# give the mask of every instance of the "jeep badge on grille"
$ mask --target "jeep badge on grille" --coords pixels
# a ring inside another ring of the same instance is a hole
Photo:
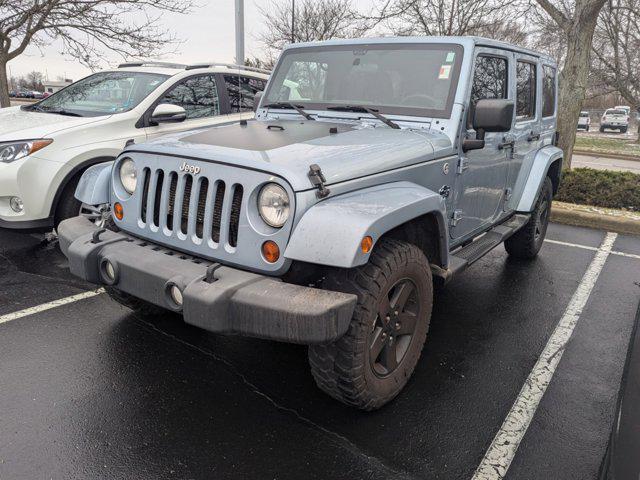
[[[201,169],[201,168],[197,166],[189,165],[185,162],[183,162],[181,166],[180,164],[179,170],[184,172],[189,173],[196,175],[200,173]]]

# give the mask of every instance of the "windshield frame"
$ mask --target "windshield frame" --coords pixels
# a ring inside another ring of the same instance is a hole
[[[417,117],[450,118],[458,88],[465,50],[462,44],[443,42],[417,43],[391,42],[387,43],[348,43],[337,45],[294,47],[285,49],[281,55],[265,91],[262,102],[266,104],[278,102],[269,98],[280,70],[283,66],[288,55],[306,52],[319,52],[368,50],[446,50],[455,52],[455,57],[451,73],[452,78],[444,109],[437,109],[418,107],[387,106],[368,103],[362,106],[375,109],[383,115]],[[327,110],[327,107],[336,107],[356,104],[356,101],[327,102],[313,102],[302,100],[292,101],[306,110]]]
[[[164,84],[172,76],[164,73],[145,72],[124,70],[106,70],[94,73],[72,83],[43,99],[30,105],[25,105],[21,106],[21,110],[43,113],[56,114],[56,110],[48,111],[44,109],[40,110],[38,108],[42,103],[47,101],[62,93],[67,89],[79,83],[90,79],[99,75],[119,73],[124,73],[132,75],[146,76],[150,75],[163,78],[161,82],[143,98],[136,104],[125,110],[114,112],[98,112],[89,110],[85,110],[73,108],[64,108],[70,112],[80,114],[79,116],[84,118],[108,116],[130,112],[136,108],[141,104],[154,92]]]

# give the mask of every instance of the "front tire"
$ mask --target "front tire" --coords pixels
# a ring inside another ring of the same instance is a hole
[[[391,401],[404,387],[414,371],[426,339],[433,303],[433,284],[429,263],[421,250],[412,244],[392,239],[382,239],[377,245],[367,264],[357,268],[332,270],[325,279],[324,285],[326,289],[357,294],[358,300],[347,334],[330,344],[310,346],[308,355],[312,374],[318,386],[330,396],[348,405],[365,410],[374,410]]]
[[[505,248],[509,255],[516,258],[527,259],[532,259],[536,257],[543,244],[547,231],[549,220],[553,194],[553,187],[550,178],[546,177],[530,219],[524,226],[513,235],[505,241]]]

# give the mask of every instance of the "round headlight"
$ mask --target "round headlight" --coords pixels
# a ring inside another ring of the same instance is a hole
[[[272,227],[279,228],[283,226],[289,218],[290,208],[290,202],[288,194],[281,186],[274,183],[271,183],[264,186],[260,192],[258,200],[258,208],[260,215],[265,222]]]
[[[126,159],[121,162],[119,171],[120,179],[121,183],[123,187],[129,194],[133,194],[136,188],[137,182],[137,173],[134,161],[130,159]]]

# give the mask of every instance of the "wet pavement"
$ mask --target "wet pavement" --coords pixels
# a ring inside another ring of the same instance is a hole
[[[2,323],[7,314],[94,289],[71,276],[56,245],[35,236],[0,231],[0,479],[200,479],[204,478],[343,479],[412,478],[471,479],[595,255],[606,233],[589,229],[552,225],[540,258],[532,262],[512,261],[500,246],[437,295],[427,344],[412,381],[396,400],[379,411],[365,414],[334,402],[316,388],[310,375],[304,347],[246,338],[217,336],[183,324],[179,317],[138,318],[103,294]],[[606,448],[627,347],[640,300],[640,238],[620,235],[616,240],[569,343],[507,474],[508,479],[595,479]]]

